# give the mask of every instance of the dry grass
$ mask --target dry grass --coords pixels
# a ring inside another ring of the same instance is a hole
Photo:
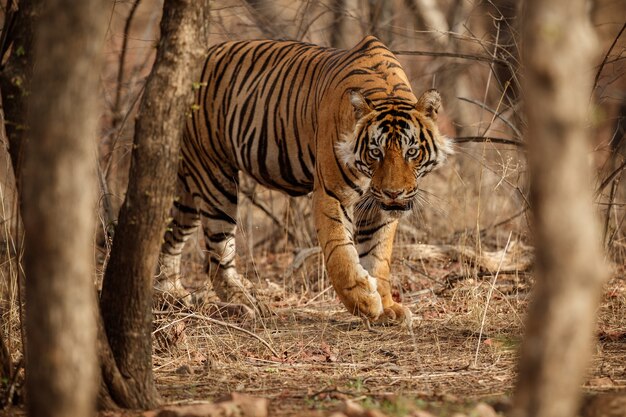
[[[398,327],[375,327],[376,333],[367,331],[358,319],[348,314],[329,290],[322,298],[318,293],[276,285],[282,290],[266,293],[273,301],[275,315],[268,319],[241,322],[237,325],[252,332],[268,344],[271,349],[256,338],[227,326],[210,321],[200,312],[169,311],[157,314],[156,327],[157,341],[166,337],[173,343],[169,346],[161,341],[155,344],[155,373],[160,392],[167,401],[172,403],[215,399],[233,391],[270,398],[271,416],[304,415],[324,415],[321,411],[336,408],[342,400],[352,399],[397,416],[416,408],[434,410],[444,416],[484,400],[500,405],[506,404],[514,384],[517,349],[523,332],[523,318],[532,282],[531,273],[525,272],[499,274],[488,303],[493,271],[448,282],[448,278],[467,269],[462,261],[406,261],[396,257],[393,265],[399,292],[417,317],[413,336]],[[626,291],[622,268],[609,283],[600,314],[597,349],[585,389],[592,392],[626,389],[623,343],[626,339],[625,307]],[[280,279],[275,265],[266,264],[256,271],[271,280]],[[483,332],[479,343],[479,333],[484,323]]]
[[[515,350],[521,331],[521,320],[512,320],[526,301],[527,291],[517,291],[513,296],[498,292],[491,301],[477,364],[473,364],[484,301],[489,288],[489,282],[462,281],[448,290],[441,286],[440,295],[431,290],[434,279],[442,285],[450,268],[438,263],[420,269],[422,277],[398,259],[394,266],[403,296],[418,318],[414,336],[397,327],[376,327],[377,333],[367,331],[360,320],[346,313],[342,305],[332,297],[326,300],[309,302],[316,294],[294,298],[288,288],[281,294],[272,294],[276,302],[275,315],[268,319],[239,324],[265,340],[275,352],[248,335],[225,326],[207,322],[201,315],[171,312],[158,316],[156,333],[176,334],[179,343],[167,349],[155,348],[155,370],[161,393],[169,401],[185,401],[216,398],[231,390],[271,398],[272,415],[293,415],[296,410],[300,412],[331,408],[347,398],[374,404],[405,398],[420,402],[445,402],[453,408],[480,398],[507,395],[512,387]]]

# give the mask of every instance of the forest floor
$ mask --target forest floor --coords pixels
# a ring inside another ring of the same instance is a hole
[[[374,332],[367,330],[359,319],[348,314],[329,289],[305,292],[300,288],[291,292],[283,277],[294,257],[287,255],[268,255],[253,267],[274,313],[271,317],[257,320],[235,320],[202,313],[202,309],[161,311],[156,314],[154,366],[159,391],[166,403],[175,404],[215,400],[233,392],[269,399],[270,416],[325,416],[349,399],[368,409],[377,409],[389,416],[408,415],[415,410],[427,410],[439,416],[451,416],[457,411],[466,412],[479,402],[488,402],[497,411],[506,409],[515,383],[517,354],[523,333],[523,322],[532,284],[532,273],[527,271],[484,271],[458,260],[407,261],[406,257],[396,255],[392,268],[396,285],[403,301],[414,313],[413,335],[398,326],[376,326]],[[615,266],[613,276],[607,285],[599,315],[595,354],[584,388],[587,393],[626,390],[626,267]]]
[[[269,416],[327,417],[350,401],[366,409],[381,412],[370,416],[453,417],[457,413],[474,417],[495,415],[472,412],[479,403],[488,403],[496,412],[503,413],[508,409],[516,377],[516,363],[532,286],[532,249],[513,241],[506,251],[482,251],[479,258],[469,249],[451,245],[436,254],[426,246],[396,245],[392,267],[397,297],[414,313],[413,334],[399,326],[376,325],[370,332],[360,320],[347,312],[330,288],[318,255],[299,258],[290,253],[257,255],[254,263],[242,261],[239,267],[260,289],[260,296],[272,307],[273,315],[265,318],[220,317],[210,305],[189,308],[173,307],[154,311],[154,371],[158,390],[165,406],[213,402],[235,392],[269,401]],[[607,282],[599,311],[594,356],[583,387],[589,401],[596,393],[626,392],[626,264],[613,265],[611,279]],[[183,271],[192,285],[202,285],[201,264],[191,255]],[[20,416],[26,414],[21,406],[0,411],[0,416]],[[581,417],[626,416],[626,406],[616,414],[581,413]],[[102,413],[101,417],[138,416],[136,412]]]

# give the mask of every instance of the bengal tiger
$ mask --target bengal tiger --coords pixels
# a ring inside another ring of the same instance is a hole
[[[417,98],[413,93],[407,77],[395,56],[375,37],[369,35],[348,51],[294,41],[255,40],[226,42],[211,47],[203,66],[194,104],[184,130],[178,176],[178,196],[172,207],[172,219],[164,237],[161,253],[162,282],[180,290],[180,259],[185,240],[202,224],[206,246],[206,270],[215,292],[223,301],[243,304],[260,309],[251,284],[237,273],[235,262],[235,236],[238,200],[238,171],[243,171],[264,186],[298,197],[312,192],[313,216],[328,275],[336,293],[349,312],[368,320],[388,320],[411,323],[411,310],[392,299],[390,277],[390,259],[398,219],[420,202],[419,179],[443,163],[452,151],[449,139],[440,134],[436,122],[441,103],[440,93],[430,89]]]

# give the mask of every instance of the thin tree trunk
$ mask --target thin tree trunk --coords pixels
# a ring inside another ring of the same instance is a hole
[[[120,212],[110,259],[104,278],[100,302],[105,331],[113,356],[101,353],[103,373],[113,401],[122,407],[133,408],[149,408],[157,405],[158,397],[154,383],[152,369],[151,317],[153,279],[160,247],[173,198],[179,152],[179,142],[186,110],[190,106],[194,75],[206,46],[201,31],[206,21],[203,11],[208,10],[207,1],[187,0],[165,0],[161,25],[161,36],[155,63],[146,85],[136,124],[128,188],[125,200]],[[120,383],[109,378],[124,375],[125,389],[114,389]],[[116,364],[110,363],[114,356]]]
[[[353,16],[358,15],[359,4],[357,0],[335,0],[332,2],[333,18],[332,25],[330,29],[330,46],[343,49],[348,49],[355,45],[362,37],[361,29],[356,20]]]
[[[389,1],[368,0],[368,25],[369,33],[377,37],[388,47],[392,47],[393,38],[393,34],[391,29],[392,25],[393,2]]]
[[[9,145],[9,151],[19,188],[19,177],[23,154],[22,152],[27,123],[25,119],[26,115],[26,101],[31,92],[30,86],[32,77],[34,48],[33,41],[35,20],[39,14],[41,3],[35,0],[20,0],[19,3],[9,1],[1,41],[0,50],[3,56],[11,48],[11,52],[0,73],[0,85],[7,137]]]
[[[26,102],[32,91],[31,87],[34,47],[34,24],[40,12],[42,2],[34,0],[7,0],[4,24],[0,41],[0,60],[10,53],[0,70],[0,93],[2,100],[3,121],[7,139],[7,150],[11,160],[6,163],[7,169],[12,169],[12,174],[8,173],[5,178],[6,187],[4,191],[6,218],[9,222],[6,240],[12,243],[11,252],[15,254],[17,284],[23,290],[24,280],[22,265],[23,246],[24,238],[20,206],[21,178],[24,155],[23,149],[27,139],[28,125],[26,118]],[[23,303],[19,310],[23,317]]]
[[[93,413],[98,378],[96,349],[95,300],[93,293],[93,244],[95,197],[95,135],[97,124],[97,96],[102,47],[106,24],[105,2],[101,0],[47,0],[43,5],[36,32],[38,40],[34,56],[37,63],[32,85],[37,94],[29,94],[30,129],[29,140],[25,145],[22,196],[23,217],[27,244],[25,255],[26,287],[26,330],[28,338],[26,380],[28,395],[27,409],[30,416],[86,416]]]
[[[487,4],[487,11],[494,16],[494,22],[488,25],[493,39],[497,41],[498,48],[497,56],[507,62],[505,63],[500,62],[494,63],[494,72],[502,93],[506,96],[508,106],[514,107],[519,98],[519,81],[518,76],[519,56],[517,40],[517,35],[519,26],[518,22],[519,10],[519,0],[495,0]]]
[[[293,22],[286,21],[281,15],[283,8],[280,4],[273,0],[243,0],[250,10],[250,15],[255,22],[258,29],[262,32],[264,36],[269,38],[296,39],[297,33],[298,25]]]
[[[408,0],[408,5],[414,12],[425,28],[430,32],[430,36],[433,40],[437,49],[440,50],[446,50],[450,40],[449,32],[450,28],[445,16],[435,0]]]
[[[597,308],[602,285],[607,274],[600,250],[600,237],[592,204],[591,180],[592,174],[587,159],[590,145],[586,130],[594,58],[595,36],[585,11],[585,0],[528,0],[523,28],[525,76],[525,107],[529,128],[527,132],[531,178],[531,195],[535,219],[537,286],[529,310],[521,355],[514,416],[543,417],[566,417],[576,415],[580,388],[589,358]]]

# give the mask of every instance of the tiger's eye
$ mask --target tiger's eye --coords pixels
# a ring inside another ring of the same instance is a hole
[[[370,156],[374,159],[380,159],[382,155],[382,154],[381,150],[377,148],[374,148],[369,150]]]
[[[419,149],[417,148],[409,148],[406,152],[406,156],[407,158],[412,159],[416,157],[419,153]]]

